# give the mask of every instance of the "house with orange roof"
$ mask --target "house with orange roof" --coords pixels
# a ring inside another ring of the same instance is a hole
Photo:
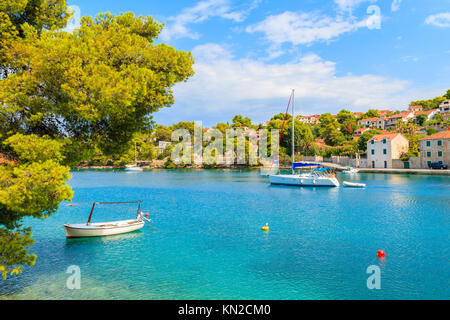
[[[392,168],[392,162],[396,159],[400,159],[402,152],[407,152],[409,147],[409,140],[399,133],[390,133],[388,134],[382,134],[374,135],[371,140],[367,141],[367,160],[368,165],[372,168]]]
[[[409,110],[415,112],[421,111],[423,110],[423,106],[419,105],[415,106],[411,106],[410,105]]]
[[[417,122],[417,120],[416,120],[419,115],[423,115],[422,114],[427,116],[427,119],[425,120],[429,120],[433,119],[436,114],[439,113],[439,109],[432,109],[430,110],[422,110],[415,112],[414,117],[415,122]]]
[[[318,122],[319,122],[320,115],[316,114],[315,115],[305,116],[301,116],[297,117],[297,120],[301,121],[301,122],[309,124],[314,124]]]
[[[375,127],[376,122],[378,118],[374,117],[375,118],[368,118],[362,119],[358,121],[358,126],[363,127],[368,127],[372,128]]]
[[[448,166],[450,163],[450,154],[449,150],[450,146],[450,130],[445,130],[423,138],[419,140],[420,146],[420,160],[422,168],[429,168],[430,165],[437,162]]]
[[[371,129],[369,128],[364,127],[362,128],[358,128],[355,130],[353,135],[357,137],[361,136],[363,133]]]
[[[385,129],[389,130],[393,128],[399,120],[405,122],[406,122],[410,119],[414,119],[414,112],[412,111],[404,111],[397,114],[395,114],[385,118],[385,126],[384,124]]]
[[[379,114],[380,117],[383,117],[392,112],[391,110],[377,110]]]

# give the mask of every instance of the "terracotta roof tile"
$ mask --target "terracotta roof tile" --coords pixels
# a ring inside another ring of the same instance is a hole
[[[450,130],[445,130],[447,131],[442,131],[429,136],[425,137],[419,140],[433,140],[446,139],[450,139]]]
[[[375,135],[367,142],[370,142],[373,138],[375,141],[376,142],[382,142],[385,137],[387,141],[391,141],[399,135],[401,134],[399,133],[390,133],[388,134],[381,134]]]

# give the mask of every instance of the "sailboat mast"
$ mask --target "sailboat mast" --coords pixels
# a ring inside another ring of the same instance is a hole
[[[295,139],[295,118],[294,114],[295,98],[295,89],[292,89],[292,163],[295,163],[295,145],[294,147]],[[292,167],[292,171],[293,175],[295,173],[295,169],[293,168]]]

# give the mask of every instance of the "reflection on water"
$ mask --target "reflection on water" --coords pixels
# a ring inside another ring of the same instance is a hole
[[[73,238],[67,239],[66,237],[66,241],[65,245],[67,246],[80,245],[89,245],[95,243],[105,243],[118,241],[122,241],[130,239],[142,237],[143,235],[142,229],[140,230],[135,231],[125,234],[114,235],[108,236],[99,237],[79,238]]]

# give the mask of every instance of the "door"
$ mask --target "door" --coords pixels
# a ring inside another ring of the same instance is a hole
[[[410,163],[407,161],[405,161],[404,164],[404,169],[410,169]]]

